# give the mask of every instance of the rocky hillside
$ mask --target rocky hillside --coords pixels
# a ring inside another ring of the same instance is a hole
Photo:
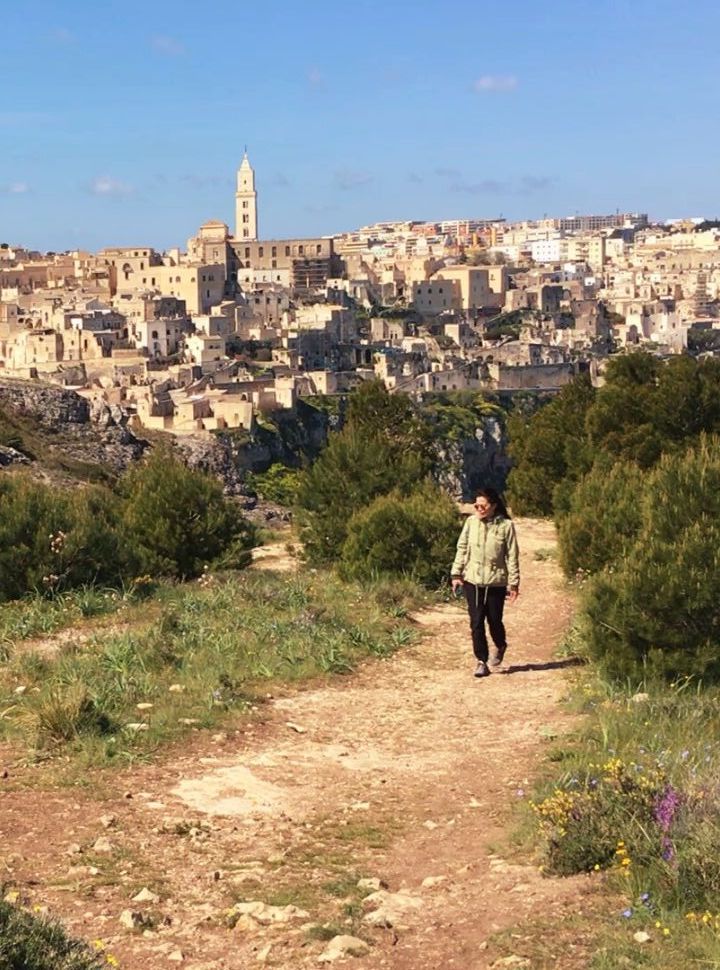
[[[112,481],[151,445],[148,441],[135,435],[128,426],[128,417],[120,407],[90,403],[75,392],[55,385],[0,377],[0,467],[27,466],[38,473],[63,480]],[[248,496],[244,482],[248,472],[265,472],[274,462],[296,467],[314,460],[326,444],[329,432],[343,425],[343,400],[325,398],[318,407],[301,401],[294,412],[280,412],[259,422],[252,433],[240,429],[211,434],[185,435],[175,440],[179,451],[188,466],[208,471],[223,482],[228,495]],[[418,413],[430,426],[436,479],[455,499],[467,499],[477,487],[488,484],[503,488],[508,468],[503,410],[494,406],[489,412],[445,402],[441,405],[423,405]]]
[[[127,418],[120,408],[91,404],[75,392],[54,385],[0,377],[0,467],[24,465],[50,477],[76,479],[88,481],[111,480],[141,455],[148,445],[127,427]]]

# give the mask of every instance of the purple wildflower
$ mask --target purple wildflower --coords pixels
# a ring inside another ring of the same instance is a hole
[[[646,903],[649,901],[650,897],[650,893],[648,892],[643,892],[640,896],[640,898],[641,902]]]
[[[633,912],[632,908],[628,908],[623,911],[621,915],[625,918],[631,918],[633,914]]]
[[[682,800],[680,793],[671,785],[667,785],[660,797],[656,799],[654,807],[654,816],[655,820],[663,832],[667,832],[670,828],[678,808]]]

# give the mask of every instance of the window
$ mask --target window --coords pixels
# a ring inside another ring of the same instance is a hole
[[[273,259],[271,263],[271,267],[273,268],[277,268],[277,260],[275,259]]]
[[[249,236],[249,233],[247,229],[243,229],[243,237],[246,238]]]
[[[304,245],[299,245],[298,250],[300,255],[303,255],[304,253]]]
[[[258,250],[258,256],[262,258],[264,255],[264,247],[260,246]]]
[[[290,247],[291,246],[287,245],[285,247],[285,256],[290,256]]]
[[[243,223],[249,223],[249,217],[247,214],[243,214],[242,219]]]
[[[321,244],[317,244],[316,249],[316,254],[321,256],[322,248]]]
[[[243,209],[247,209],[248,207],[248,203],[247,201],[243,201],[242,206]]]
[[[273,246],[271,250],[271,255],[274,257],[278,256],[277,255],[277,247],[275,246]]]

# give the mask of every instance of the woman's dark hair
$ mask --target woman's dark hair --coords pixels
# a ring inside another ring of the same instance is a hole
[[[504,502],[498,491],[492,488],[484,488],[476,490],[475,497],[484,497],[488,502],[496,507],[496,513],[501,515],[509,519],[510,517]]]

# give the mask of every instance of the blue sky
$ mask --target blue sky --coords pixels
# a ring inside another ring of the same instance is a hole
[[[716,49],[720,26],[720,5],[710,0],[545,1],[427,0],[273,0],[208,0],[121,0],[4,0],[0,72],[0,240],[44,249],[97,248],[107,245],[181,246],[205,219],[219,218],[233,226],[234,175],[246,144],[256,173],[262,237],[330,234],[382,219],[481,217],[529,218],[589,211],[641,210],[657,218],[719,214],[720,98]]]

